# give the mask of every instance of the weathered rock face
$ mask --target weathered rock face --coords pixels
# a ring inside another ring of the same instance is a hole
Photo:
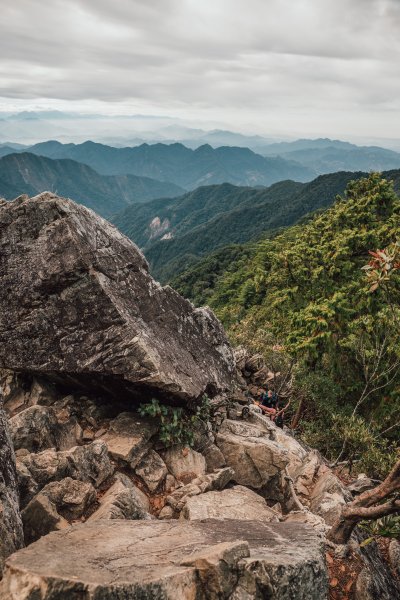
[[[186,599],[211,600],[223,599],[324,600],[328,597],[322,538],[312,529],[298,524],[269,524],[258,521],[206,520],[189,522],[131,521],[107,521],[89,523],[51,534],[9,558],[3,580],[0,585],[0,598],[28,600],[38,597],[42,600],[70,600],[74,598],[113,600],[117,597],[146,599],[161,598],[168,600]]]
[[[270,439],[269,433],[253,425],[237,421],[225,420],[217,436],[217,444],[225,458],[226,464],[233,468],[235,473],[234,480],[238,484],[260,489],[274,477],[280,474],[289,462],[288,451],[281,445]]]
[[[0,577],[2,572],[5,558],[13,552],[23,546],[23,535],[21,518],[19,510],[19,497],[14,453],[5,415],[2,405],[2,398],[0,393]]]
[[[269,521],[278,521],[278,515],[268,506],[263,498],[254,492],[243,486],[234,486],[233,488],[215,492],[211,491],[197,496],[193,496],[188,498],[181,514],[181,518],[192,520],[212,518],[223,518],[232,519]]]
[[[115,482],[100,500],[100,507],[88,520],[111,519],[142,519],[151,518],[148,513],[149,507],[149,503],[147,498],[130,480],[127,476],[119,473],[117,474]]]
[[[50,407],[40,406],[31,406],[16,415],[10,419],[10,429],[15,451],[16,450],[23,448],[31,452],[59,446],[59,431],[58,424],[54,410]]]
[[[209,309],[196,309],[168,286],[163,288],[150,277],[146,261],[137,247],[108,223],[86,208],[47,192],[34,198],[21,197],[13,202],[0,202],[0,367],[46,374],[60,382],[96,386],[114,394],[128,393],[133,397],[151,393],[157,396],[181,403],[198,397],[206,391],[211,395],[230,387],[235,370],[232,352],[220,323]]]
[[[154,420],[140,418],[138,414],[128,412],[124,412],[111,422],[109,430],[101,437],[107,445],[109,452],[113,459],[125,463],[130,464],[133,468],[137,464],[150,447],[149,442],[151,438],[157,431],[157,426]]]

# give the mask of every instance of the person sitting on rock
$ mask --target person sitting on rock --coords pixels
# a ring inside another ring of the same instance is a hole
[[[267,390],[263,395],[262,393],[261,401],[259,405],[263,412],[269,415],[273,421],[277,412],[277,408],[278,398],[275,392],[271,390]]]

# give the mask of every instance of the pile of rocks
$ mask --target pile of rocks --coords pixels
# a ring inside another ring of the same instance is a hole
[[[156,398],[171,405],[195,406],[201,396],[245,399],[244,391],[255,394],[273,377],[259,356],[250,357],[240,348],[235,360],[220,323],[209,310],[198,310],[168,287],[163,288],[151,279],[145,259],[134,245],[91,211],[50,194],[30,199],[24,197],[0,206],[0,377],[5,413],[0,409],[0,573],[6,556],[19,550],[6,560],[0,594],[5,600],[126,598],[273,599],[322,600],[328,596],[324,533],[351,495],[316,452],[306,448],[263,416],[252,411],[244,421],[240,409],[231,411],[217,431],[204,431],[192,448],[181,446],[166,447],[159,438],[159,421],[138,415],[138,404]]]

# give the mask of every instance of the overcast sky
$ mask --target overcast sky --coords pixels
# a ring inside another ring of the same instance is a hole
[[[400,0],[0,0],[0,111],[46,108],[114,114],[142,113],[180,117],[198,123],[220,124],[233,130],[268,135],[324,135],[353,139],[357,137],[400,138]]]

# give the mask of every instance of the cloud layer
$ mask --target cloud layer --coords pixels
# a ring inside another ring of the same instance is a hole
[[[46,101],[56,108],[71,100],[74,108],[103,105],[110,112],[151,112],[192,118],[224,121],[232,128],[258,130],[263,133],[291,133],[368,135],[400,137],[400,66],[400,0],[247,0],[68,0],[20,0],[2,3],[0,81],[1,107],[20,106],[26,108]]]

